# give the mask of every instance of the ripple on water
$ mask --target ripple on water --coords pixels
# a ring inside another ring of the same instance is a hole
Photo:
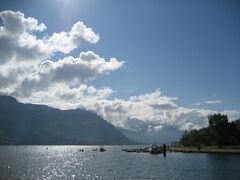
[[[201,154],[192,154],[170,153],[164,159],[162,155],[153,156],[149,154],[127,153],[120,151],[125,147],[116,146],[106,147],[107,151],[103,153],[92,150],[99,147],[89,146],[6,146],[0,146],[0,179],[73,179],[194,179],[197,177],[201,179],[238,179],[240,175],[238,168],[240,160],[240,156],[225,156]],[[79,152],[79,149],[84,149],[84,152]]]

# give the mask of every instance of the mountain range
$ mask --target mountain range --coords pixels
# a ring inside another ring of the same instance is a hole
[[[85,145],[98,144],[118,145],[121,144],[136,144],[136,142],[128,138],[112,125],[93,112],[81,109],[63,110],[53,108],[43,105],[25,104],[18,102],[15,98],[8,96],[4,96],[0,95],[0,144],[11,144],[18,145],[29,144],[33,145],[37,144],[42,145],[49,144],[54,145],[87,144]]]

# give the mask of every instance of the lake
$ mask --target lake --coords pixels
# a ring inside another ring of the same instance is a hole
[[[185,179],[183,180],[192,179],[210,180],[214,179],[219,180],[223,179],[240,180],[240,156],[236,155],[204,154],[196,154],[192,153],[188,154],[180,153],[167,153],[167,157],[165,159],[162,154],[158,155],[154,155],[139,153],[127,153],[120,150],[124,148],[132,148],[128,146],[105,146],[106,152],[93,151],[94,148],[99,148],[99,146],[0,146],[0,179],[6,180],[11,179],[95,179],[152,179]],[[79,149],[84,149],[84,152],[79,152]]]

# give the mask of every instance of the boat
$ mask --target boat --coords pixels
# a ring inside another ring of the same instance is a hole
[[[102,152],[106,151],[106,149],[102,147],[100,147],[99,151]]]

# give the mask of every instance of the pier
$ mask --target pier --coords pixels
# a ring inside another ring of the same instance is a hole
[[[163,154],[164,157],[166,157],[166,146],[164,143],[163,146],[159,146],[155,144],[152,144],[151,146],[143,148],[127,149],[123,149],[121,150],[129,153],[143,153],[158,154]]]

